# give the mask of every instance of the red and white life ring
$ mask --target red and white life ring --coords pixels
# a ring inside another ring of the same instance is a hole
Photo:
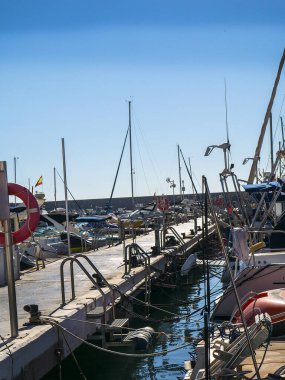
[[[40,218],[40,213],[38,203],[36,199],[32,193],[27,189],[21,185],[12,183],[8,183],[8,194],[16,196],[22,200],[26,207],[27,217],[26,221],[22,227],[18,230],[12,233],[12,243],[16,244],[23,241],[29,237],[38,225]],[[0,231],[0,245],[4,245],[5,241],[4,233]]]

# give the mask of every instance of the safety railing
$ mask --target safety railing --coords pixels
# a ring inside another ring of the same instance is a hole
[[[178,243],[179,248],[180,248],[182,253],[184,257],[186,256],[186,252],[185,245],[184,241],[177,231],[176,231],[174,227],[168,225],[167,230],[170,230],[176,239]],[[162,231],[162,233],[165,233],[165,231]],[[165,245],[163,248],[165,249]]]
[[[60,266],[61,287],[62,303],[64,306],[66,303],[65,293],[64,274],[64,266],[68,261],[70,264],[70,270],[71,292],[72,297],[71,300],[75,299],[76,296],[75,291],[74,268],[74,263],[76,263],[85,274],[94,286],[100,293],[102,297],[103,301],[103,307],[105,319],[106,320],[106,295],[101,288],[101,287],[93,276],[89,272],[83,264],[78,258],[81,258],[87,262],[95,272],[98,277],[96,278],[100,278],[103,283],[109,288],[111,296],[113,318],[115,319],[115,299],[114,290],[98,269],[88,257],[82,254],[79,254],[75,257],[69,257],[63,260]]]
[[[149,304],[150,300],[151,286],[151,272],[150,257],[138,244],[134,243],[127,245],[125,248],[124,254],[125,272],[124,274],[125,276],[129,274],[131,270],[132,266],[132,257],[137,256],[138,256],[144,261],[145,271],[145,302]]]

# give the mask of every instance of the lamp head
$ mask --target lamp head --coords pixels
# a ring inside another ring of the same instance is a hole
[[[213,150],[215,146],[208,146],[204,155],[205,156],[209,156],[212,151]]]

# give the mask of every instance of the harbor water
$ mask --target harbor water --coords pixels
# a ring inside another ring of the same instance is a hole
[[[186,276],[171,279],[177,284],[176,288],[169,288],[158,286],[152,286],[151,304],[162,310],[150,308],[149,319],[145,321],[146,308],[135,303],[134,308],[137,317],[131,320],[130,327],[136,328],[150,326],[157,332],[162,334],[156,334],[153,344],[148,352],[158,352],[171,350],[178,346],[183,346],[189,342],[189,346],[170,352],[161,356],[142,358],[131,358],[118,356],[114,354],[103,352],[83,344],[74,353],[74,357],[71,355],[50,372],[43,380],[78,380],[82,379],[93,380],[120,380],[139,379],[144,380],[181,379],[185,376],[184,361],[193,359],[195,354],[195,345],[203,336],[203,309],[205,305],[205,295],[203,267],[196,267]],[[210,272],[210,286],[213,300],[221,290],[222,285],[220,280],[222,271],[222,267],[211,267]],[[120,348],[120,351],[129,352],[127,348]],[[175,316],[180,315],[179,321]]]

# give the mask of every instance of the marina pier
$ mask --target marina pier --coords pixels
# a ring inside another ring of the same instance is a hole
[[[91,339],[93,334],[106,324],[112,324],[115,318],[112,312],[112,293],[107,286],[98,290],[92,288],[92,283],[78,265],[74,265],[74,284],[75,298],[71,300],[72,296],[70,282],[70,263],[66,262],[63,267],[62,263],[66,258],[49,263],[44,269],[29,271],[22,275],[20,280],[16,281],[17,305],[19,329],[19,335],[15,338],[11,338],[10,331],[8,307],[1,307],[0,329],[4,340],[0,344],[0,368],[1,380],[20,379],[40,379],[61,360],[82,343],[79,339],[68,337],[68,346],[62,337],[58,325],[65,328],[81,340]],[[148,255],[150,267],[143,265],[135,266],[126,274],[126,267],[124,261],[124,248],[123,244],[88,252],[86,256],[98,270],[115,291],[115,311],[117,303],[121,302],[121,294],[137,294],[144,289],[147,274],[150,281],[160,277],[166,270],[167,264],[174,259],[185,260],[202,238],[202,230],[190,236],[190,232],[194,227],[194,220],[173,226],[178,235],[185,237],[184,243],[162,250],[160,254],[151,255],[152,248],[155,244],[155,230],[137,237],[135,242]],[[0,292],[0,300],[2,306],[8,304],[8,298],[7,287],[1,287]],[[60,270],[62,265],[64,277],[65,301],[63,305]],[[82,258],[78,258],[90,275],[94,274],[93,268]],[[133,243],[133,239],[125,240],[125,247]],[[33,305],[37,305],[38,311],[42,314],[33,313]],[[199,217],[196,224],[201,227],[202,221]],[[106,301],[106,315],[103,315],[103,307]],[[213,225],[208,232],[214,232]],[[24,311],[24,305],[26,310],[30,309],[31,313]],[[104,338],[101,331],[102,341],[104,346]],[[88,321],[93,323],[83,323]]]

